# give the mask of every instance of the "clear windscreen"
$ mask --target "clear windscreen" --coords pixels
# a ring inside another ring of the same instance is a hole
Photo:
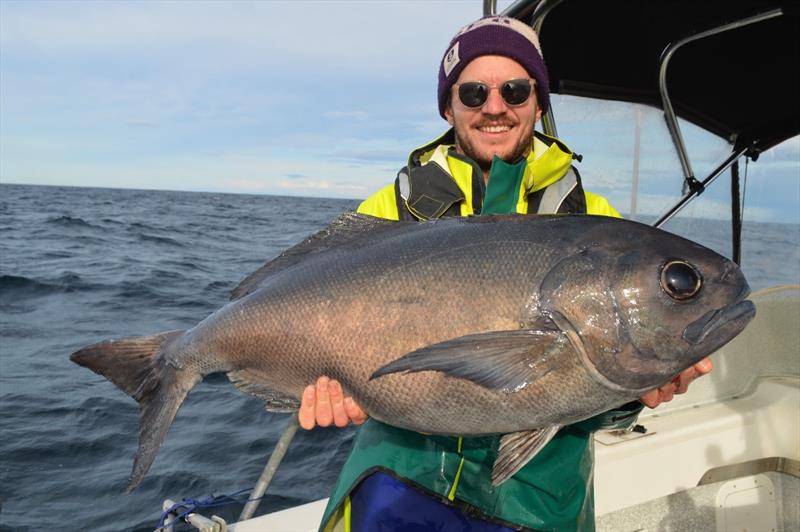
[[[682,198],[684,177],[678,154],[667,128],[662,111],[648,106],[553,94],[553,106],[558,135],[573,151],[583,156],[583,161],[577,165],[586,189],[606,197],[624,217],[651,224]],[[760,155],[757,161],[740,160],[740,199],[743,204],[742,267],[753,289],[800,282],[800,137],[795,137]],[[702,194],[687,205],[662,228],[700,243],[728,257],[732,257],[731,202],[731,170],[726,170]],[[728,142],[682,119],[680,125],[690,164],[696,178],[701,182],[730,155],[732,147]]]

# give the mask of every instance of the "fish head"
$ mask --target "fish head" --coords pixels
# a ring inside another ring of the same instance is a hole
[[[612,228],[625,230],[625,235],[591,230],[574,254],[563,259],[545,278],[541,290],[543,308],[568,335],[592,372],[602,381],[613,388],[634,396],[662,385],[684,370],[717,350],[738,335],[755,315],[755,305],[746,299],[750,290],[742,271],[734,262],[705,247],[673,234],[641,224],[627,222]]]

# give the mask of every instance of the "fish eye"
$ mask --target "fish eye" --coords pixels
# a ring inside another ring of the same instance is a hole
[[[693,298],[700,291],[702,284],[702,278],[699,272],[691,265],[685,262],[676,260],[668,262],[664,265],[661,271],[661,287],[670,297],[676,300],[681,301]]]

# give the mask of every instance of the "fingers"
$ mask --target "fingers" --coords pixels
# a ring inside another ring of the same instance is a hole
[[[348,425],[350,419],[345,410],[343,392],[340,384],[336,380],[331,380],[328,385],[328,389],[330,397],[330,403],[332,411],[333,421],[337,427],[344,427]]]
[[[661,403],[668,402],[672,400],[677,389],[677,385],[670,383],[664,386],[663,386],[658,389],[659,393],[659,404]]]
[[[677,394],[686,393],[691,383],[696,379],[712,371],[713,367],[711,360],[707,357],[686,370],[680,374],[677,380],[677,388],[675,392]]]
[[[344,404],[346,412],[351,421],[356,425],[360,425],[364,423],[367,419],[367,415],[356,403],[352,398],[348,397],[345,400]]]
[[[697,363],[692,367],[700,374],[697,376],[701,376],[711,372],[713,368],[713,364],[710,358],[707,357]]]
[[[662,403],[671,401],[674,397],[674,395],[686,393],[691,383],[697,378],[711,372],[713,368],[713,364],[710,358],[705,358],[682,372],[670,382],[656,389],[651,391],[640,397],[640,401],[648,407],[653,408]]]
[[[301,427],[307,430],[314,428],[316,420],[315,415],[315,407],[316,393],[314,385],[309,385],[304,389],[301,401],[301,405],[298,414],[299,423]]]
[[[676,385],[672,382],[671,382],[648,392],[639,398],[641,402],[650,408],[654,408],[660,405],[661,403],[671,401],[675,393]]]
[[[352,398],[344,396],[344,392],[339,382],[324,376],[319,378],[315,385],[309,385],[304,389],[298,414],[299,425],[308,431],[318,425],[322,427],[327,427],[334,423],[337,427],[346,427],[351,421],[357,425],[363,424],[369,416],[356,404]]]
[[[324,376],[318,379],[316,386],[316,393],[317,397],[315,415],[316,413],[316,422],[320,427],[329,427],[333,421],[333,413],[331,403],[331,399],[329,391],[329,379]]]
[[[646,406],[650,408],[655,408],[660,403],[659,398],[660,393],[658,389],[654,389],[641,396],[639,400]]]
[[[675,385],[675,394],[682,394],[686,392],[690,384],[698,375],[693,366],[683,371],[673,382]]]

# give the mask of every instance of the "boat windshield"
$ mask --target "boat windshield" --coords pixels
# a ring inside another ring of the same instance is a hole
[[[652,224],[683,196],[683,172],[661,110],[646,105],[553,94],[553,106],[559,137],[584,158],[578,167],[587,189],[607,197],[625,217]],[[742,267],[754,289],[783,284],[800,284],[800,137],[794,137],[762,153],[756,161],[740,158],[739,172],[743,205]],[[700,195],[661,228],[685,236],[727,256],[732,257],[731,202],[731,170],[727,170]],[[692,166],[698,179],[707,176],[731,154],[731,146],[725,140],[681,119],[680,124]]]

